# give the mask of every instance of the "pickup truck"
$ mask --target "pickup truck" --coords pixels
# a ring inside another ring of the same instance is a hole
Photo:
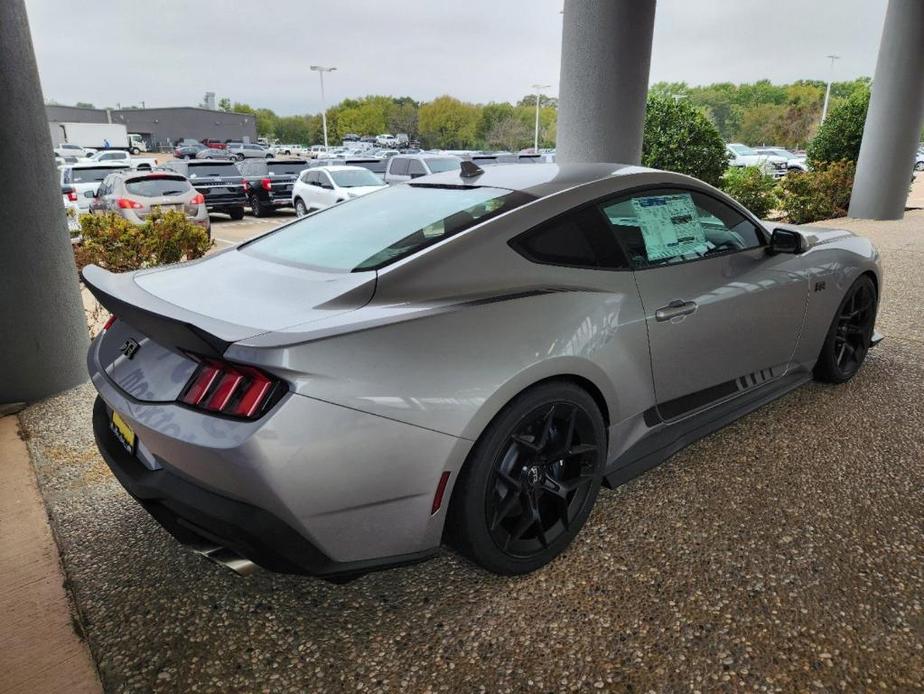
[[[90,162],[115,162],[124,163],[134,169],[141,170],[150,170],[154,168],[158,165],[157,159],[152,157],[132,157],[129,152],[121,150],[100,150],[89,156],[83,161]]]
[[[244,208],[248,203],[240,170],[232,161],[225,161],[201,159],[173,160],[165,162],[159,169],[172,171],[186,176],[195,189],[205,197],[207,210],[226,213],[235,221],[244,218]]]
[[[741,167],[754,166],[759,168],[769,175],[777,179],[787,174],[787,160],[780,156],[760,154],[755,150],[741,143],[730,143],[725,146],[729,157],[729,167]]]
[[[308,148],[300,144],[277,144],[269,147],[269,151],[275,156],[286,156],[305,157],[309,155],[309,151]]]
[[[251,210],[256,217],[264,217],[270,215],[276,208],[292,206],[292,194],[293,184],[300,172],[309,167],[308,160],[288,159],[268,159],[262,160],[252,159],[240,162],[237,166],[242,175]]]

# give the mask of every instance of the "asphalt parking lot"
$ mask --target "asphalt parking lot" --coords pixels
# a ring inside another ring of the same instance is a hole
[[[281,209],[271,216],[260,218],[254,217],[249,212],[242,220],[236,221],[232,220],[226,215],[218,213],[211,214],[211,231],[215,250],[220,250],[227,247],[232,246],[269,231],[296,218],[293,210]]]
[[[488,575],[448,552],[430,563],[373,574],[343,586],[262,572],[243,579],[182,550],[116,483],[94,448],[89,421],[94,392],[89,384],[32,407],[21,416],[84,629],[107,691],[531,691],[614,690],[909,691],[924,688],[924,322],[924,211],[913,211],[900,223],[836,222],[871,235],[882,253],[886,274],[878,328],[887,336],[855,379],[842,387],[810,384],[682,451],[657,469],[613,492],[603,492],[585,529],[565,556],[532,575],[510,579]],[[256,228],[247,222],[214,224],[213,235],[232,242]]]

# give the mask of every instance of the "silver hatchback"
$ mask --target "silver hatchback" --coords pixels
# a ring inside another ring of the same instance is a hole
[[[113,212],[136,224],[142,224],[156,208],[164,211],[177,210],[184,212],[189,219],[210,233],[210,221],[203,194],[196,191],[185,176],[176,173],[154,172],[119,171],[107,175],[96,191],[89,191],[86,195],[91,198],[90,213],[97,214]]]

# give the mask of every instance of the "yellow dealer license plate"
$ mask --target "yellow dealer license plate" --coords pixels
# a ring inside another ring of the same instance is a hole
[[[120,415],[113,410],[110,427],[116,437],[129,453],[134,454],[136,443],[136,435],[133,431]]]

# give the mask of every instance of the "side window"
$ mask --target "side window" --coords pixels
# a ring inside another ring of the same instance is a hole
[[[333,185],[329,176],[326,172],[318,172],[319,185],[324,188],[332,189]]]
[[[407,161],[407,173],[412,176],[425,175],[428,173],[421,161],[415,159],[411,159]]]
[[[562,216],[521,235],[509,242],[514,249],[529,260],[537,263],[597,269],[627,269],[628,263],[612,232],[595,208],[590,207]]]
[[[634,266],[646,267],[685,262],[715,255],[763,246],[763,237],[753,223],[728,205],[710,196],[695,191],[673,190],[652,190],[629,197],[602,204],[600,209],[625,247]]]
[[[407,175],[408,173],[409,160],[405,158],[393,157],[390,162],[389,173],[395,175]]]

